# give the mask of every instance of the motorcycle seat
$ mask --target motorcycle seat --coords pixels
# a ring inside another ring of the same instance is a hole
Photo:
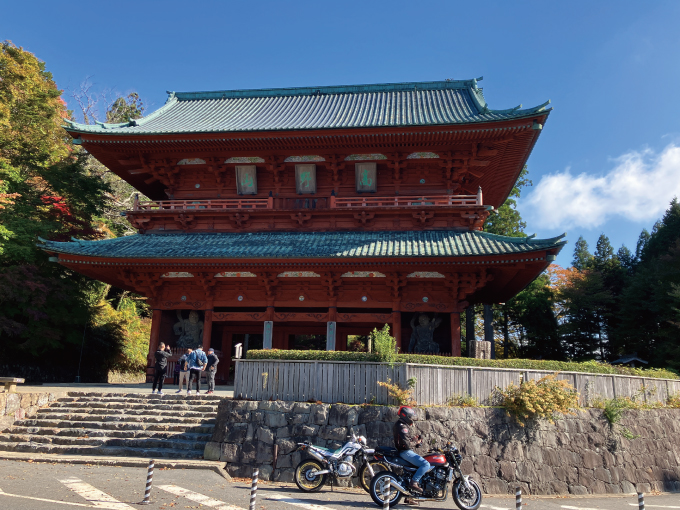
[[[415,466],[406,460],[402,458],[398,455],[394,456],[390,456],[389,458],[389,462],[399,465],[403,468],[409,470],[416,470],[418,466]]]
[[[330,456],[336,455],[338,453],[342,450],[342,447],[336,450],[332,450],[324,447],[318,446],[315,445],[314,448],[321,450],[325,452]]]
[[[389,456],[399,456],[399,453],[397,449],[393,447],[379,446],[374,450],[378,453]]]

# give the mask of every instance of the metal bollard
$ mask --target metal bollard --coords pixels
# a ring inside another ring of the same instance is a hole
[[[516,499],[516,510],[520,510],[522,506],[522,497],[521,488],[517,486],[515,495]]]
[[[142,502],[139,503],[142,505],[146,505],[150,504],[150,496],[152,484],[154,467],[154,460],[150,460],[149,463],[147,477],[145,492],[144,498]]]
[[[252,477],[251,491],[250,502],[249,510],[255,510],[256,502],[257,485],[258,481],[259,469],[254,469]]]
[[[644,493],[639,492],[637,493],[638,497],[638,500],[639,510],[645,510]]]
[[[383,510],[389,510],[390,506],[391,492],[391,480],[392,479],[388,478],[387,483],[386,492],[383,491],[385,498],[383,502]]]

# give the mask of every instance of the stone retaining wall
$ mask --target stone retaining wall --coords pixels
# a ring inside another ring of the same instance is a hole
[[[9,428],[16,420],[34,416],[39,408],[45,406],[56,399],[67,395],[66,392],[60,393],[47,392],[37,393],[8,393],[2,392],[0,395],[0,433]]]
[[[680,410],[670,409],[626,412],[620,425],[612,429],[599,409],[590,409],[560,418],[555,424],[544,422],[525,428],[518,425],[500,409],[431,407],[419,409],[420,420],[415,426],[427,444],[443,445],[449,439],[459,446],[464,457],[463,470],[480,481],[486,494],[514,493],[514,487],[521,486],[525,494],[592,494],[662,491],[680,491]],[[295,451],[297,442],[309,439],[315,444],[337,449],[345,440],[351,426],[357,434],[367,435],[369,445],[392,445],[392,428],[396,418],[397,407],[332,405],[273,401],[237,401],[224,399],[220,404],[215,432],[205,451],[205,459],[225,461],[230,475],[248,477],[257,465],[263,479],[291,482],[295,466],[301,461],[301,453]],[[630,440],[621,436],[621,426],[640,437]],[[274,444],[278,446],[277,466],[273,469]]]

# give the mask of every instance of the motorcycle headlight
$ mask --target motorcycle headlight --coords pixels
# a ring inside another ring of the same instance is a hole
[[[365,446],[366,444],[367,446],[367,440],[365,436],[359,436],[358,441]]]

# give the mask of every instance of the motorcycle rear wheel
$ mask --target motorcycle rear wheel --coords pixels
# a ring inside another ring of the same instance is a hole
[[[368,468],[368,463],[364,463],[359,471],[359,481],[361,486],[366,492],[370,492],[370,484],[372,477],[371,473]],[[370,464],[373,470],[373,473],[376,474],[382,471],[389,471],[389,467],[385,463],[378,461],[371,461]]]
[[[308,460],[303,460],[296,468],[294,475],[294,479],[296,484],[301,491],[308,492],[314,492],[318,491],[326,484],[327,478],[327,474],[313,476],[312,471],[320,471],[324,469],[318,461],[310,459]]]
[[[468,477],[468,483],[470,487],[466,488],[463,480],[459,480],[454,483],[452,489],[452,497],[456,505],[462,510],[474,510],[478,509],[482,501],[482,494],[479,485],[472,479]]]
[[[385,499],[383,491],[386,489],[385,486],[387,481],[397,481],[393,473],[386,471],[382,471],[377,473],[371,480],[369,493],[375,504],[382,508],[383,508]],[[389,507],[391,508],[397,505],[400,501],[402,497],[402,493],[395,488],[391,486],[390,491]]]

